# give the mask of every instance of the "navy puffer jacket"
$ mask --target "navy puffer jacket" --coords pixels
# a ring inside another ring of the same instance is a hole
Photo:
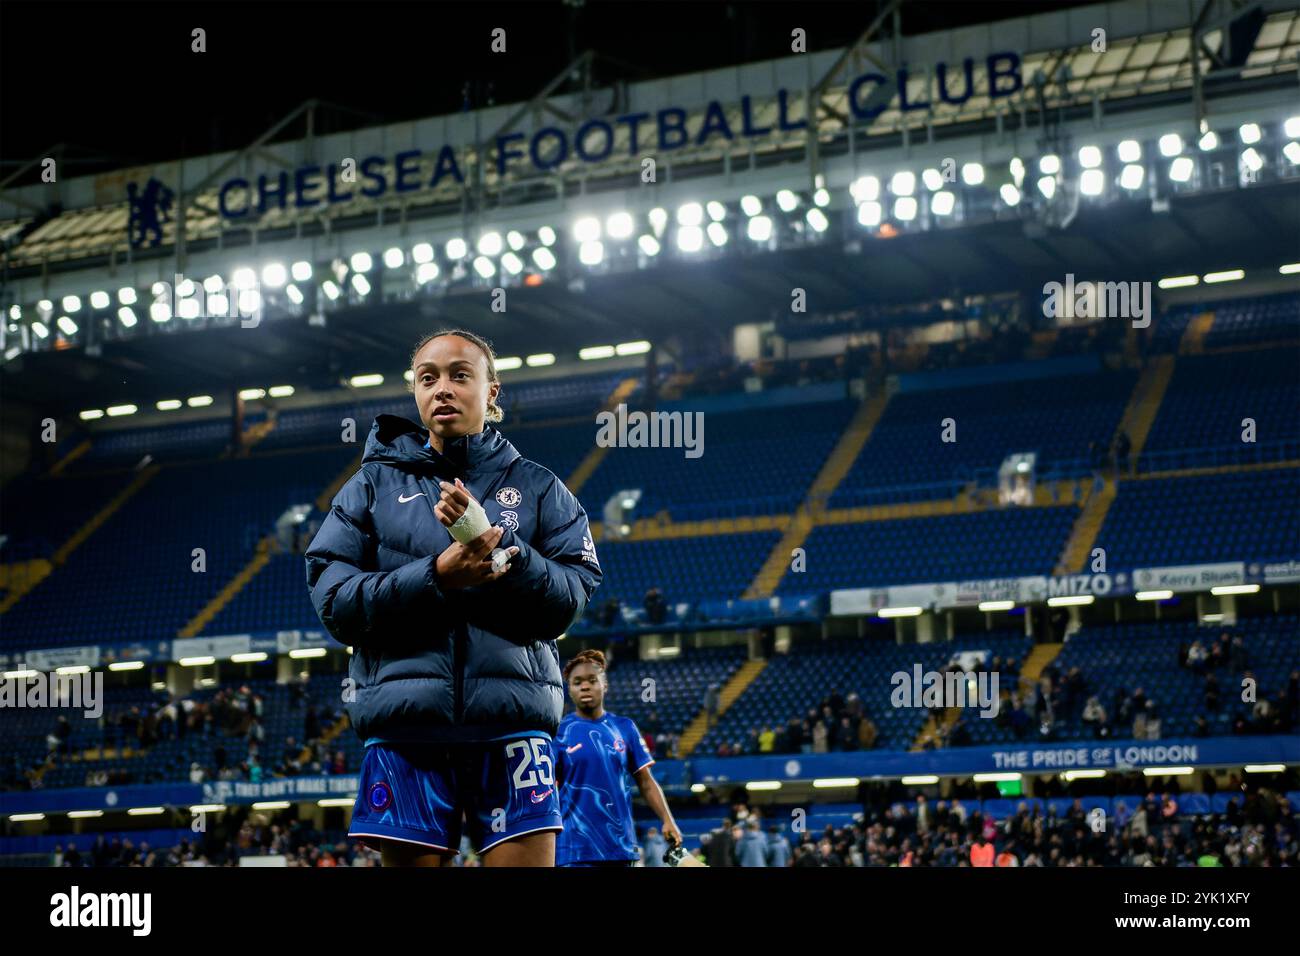
[[[306,554],[307,585],[319,619],[337,641],[354,649],[344,696],[353,727],[363,740],[446,743],[484,741],[522,731],[555,732],[563,712],[564,690],[555,639],[581,616],[601,577],[586,512],[555,474],[522,456],[494,427],[447,443],[443,455],[426,446],[429,431],[400,416],[378,415],[367,442],[360,470],[342,487]],[[441,493],[437,482],[459,477],[493,522],[506,529],[499,547],[521,549],[502,578],[476,588],[442,590],[436,580],[436,559],[454,540],[432,511]]]

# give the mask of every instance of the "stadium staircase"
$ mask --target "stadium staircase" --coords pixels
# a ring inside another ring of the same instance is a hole
[[[814,512],[823,511],[826,502],[847,474],[885,412],[890,396],[881,388],[877,394],[863,403],[857,411],[811,485],[807,496],[808,502]]]
[[[814,522],[807,505],[803,504],[799,508],[785,530],[782,536],[766,559],[748,588],[741,596],[746,599],[770,597],[789,567],[793,551],[803,545],[812,529]]]
[[[1065,645],[1061,643],[1041,643],[1034,646],[1022,665],[1018,689],[1022,697],[1032,692],[1046,667],[1058,656]],[[914,752],[924,751],[928,747],[941,747],[946,734],[950,731],[962,714],[962,708],[952,707],[944,710],[941,714],[928,716],[910,749]]]
[[[268,564],[277,544],[276,535],[270,534],[260,539],[256,546],[254,557],[231,579],[222,588],[178,633],[177,637],[186,638],[198,636],[210,621]]]
[[[360,452],[340,473],[335,479],[314,502],[316,509],[321,512],[329,512],[333,499],[350,477],[360,469],[362,462],[362,455]]]
[[[323,748],[338,737],[349,725],[349,718],[345,713],[340,719],[322,733],[318,738]],[[305,744],[299,755],[299,763],[303,766],[307,766],[311,759],[312,753],[312,748]]]
[[[1200,354],[1204,352],[1204,343],[1214,323],[1215,313],[1211,311],[1196,314],[1189,322],[1180,341],[1179,348],[1179,354]]]
[[[1105,521],[1106,515],[1117,494],[1117,483],[1112,479],[1106,478],[1100,487],[1093,486],[1076,520],[1053,573],[1060,575],[1080,573],[1091,553],[1097,536]]]
[[[1022,694],[1030,692],[1036,685],[1045,669],[1060,653],[1064,647],[1064,643],[1041,643],[1035,645],[1021,667],[1020,678],[1020,690]]]
[[[242,448],[245,455],[254,446],[274,431],[276,426],[276,414],[273,409],[266,420],[256,423],[242,433]]]
[[[160,466],[152,465],[143,469],[127,486],[54,552],[49,561],[28,562],[27,573],[12,572],[7,579],[13,587],[0,603],[0,614],[7,612],[19,600],[33,589],[47,576],[66,561],[69,555],[79,546],[158,473]]]
[[[1141,374],[1121,418],[1116,434],[1123,432],[1128,435],[1131,445],[1128,457],[1129,462],[1137,462],[1148,438],[1174,371],[1175,361],[1172,356],[1163,355],[1154,358]],[[1107,478],[1100,487],[1091,488],[1055,568],[1056,575],[1078,573],[1084,566],[1117,493],[1116,479]]]
[[[593,446],[569,477],[565,484],[575,496],[604,459],[609,451],[608,447]]]
[[[91,440],[84,440],[79,444],[70,452],[53,465],[50,470],[50,477],[57,477],[61,475],[66,467],[88,452],[92,446]]]
[[[911,749],[914,752],[922,751],[931,746],[937,747],[942,745],[943,736],[955,725],[961,713],[961,708],[953,707],[945,709],[938,717],[932,715],[928,716]]]
[[[1128,434],[1131,444],[1129,458],[1131,462],[1138,462],[1174,372],[1175,361],[1172,356],[1163,355],[1154,358],[1140,376],[1129,402],[1122,415],[1118,429]]]
[[[1139,331],[1130,323],[1126,323],[1122,355],[1124,362],[1135,368],[1141,361],[1142,348],[1139,338]]]
[[[279,548],[276,536],[273,532],[265,536],[255,545],[255,554],[191,620],[178,633],[178,637],[185,638],[199,636],[204,629],[270,561],[271,557]],[[335,479],[315,501],[317,511],[328,512],[334,497],[350,477],[360,468],[361,456],[357,456]]]
[[[749,660],[744,663],[721,689],[717,716],[719,719],[763,671],[767,664],[766,660]],[[678,751],[680,757],[685,757],[691,754],[709,730],[708,715],[703,709],[683,731],[679,742]]]
[[[27,593],[52,572],[53,566],[48,559],[35,558],[25,561],[15,561],[9,564],[0,565],[0,591],[5,595],[0,601],[0,614],[5,611],[23,594]]]
[[[608,454],[609,448],[594,445],[569,477],[566,485],[575,496]],[[602,410],[612,411],[635,391],[639,383],[638,378],[628,378],[621,382],[610,395]]]
[[[684,393],[685,389],[695,381],[695,374],[685,372],[676,372],[663,382],[658,389],[658,395],[660,399],[670,401],[680,399]]]
[[[33,790],[38,788],[45,774],[49,771],[53,770],[57,765],[53,755],[49,755],[41,765],[33,769],[29,775]]]
[[[849,471],[883,414],[888,403],[888,395],[882,388],[875,396],[862,403],[815,478],[805,499],[745,593],[744,598],[771,597],[788,567],[793,550],[802,546],[819,516],[825,512],[825,504]]]

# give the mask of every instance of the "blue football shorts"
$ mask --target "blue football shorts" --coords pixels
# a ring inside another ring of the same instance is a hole
[[[374,846],[385,839],[456,853],[461,841],[463,819],[473,849],[482,854],[498,844],[529,833],[563,830],[555,783],[553,742],[545,736],[523,736],[480,743],[443,745],[374,743],[366,748],[349,835]]]

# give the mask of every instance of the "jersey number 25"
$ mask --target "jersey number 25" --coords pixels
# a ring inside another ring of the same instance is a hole
[[[508,758],[518,754],[522,759],[512,775],[513,784],[516,789],[524,789],[534,787],[538,785],[553,786],[552,759],[546,752],[546,741],[537,737],[512,742],[507,745],[506,752]],[[532,763],[536,763],[536,771],[528,769]]]

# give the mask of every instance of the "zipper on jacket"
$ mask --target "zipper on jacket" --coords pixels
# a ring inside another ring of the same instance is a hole
[[[454,702],[454,724],[462,724],[464,707],[464,689],[463,685],[465,648],[468,638],[467,630],[464,624],[457,624],[453,648]]]
[[[464,706],[463,695],[463,673],[468,635],[465,625],[461,623],[456,626],[453,641],[453,724],[462,723]],[[437,483],[421,475],[416,475],[417,482],[427,490],[428,505],[436,527],[443,527],[433,509],[435,501],[441,497]]]
[[[436,483],[421,475],[416,474],[416,479],[419,486],[425,489],[427,504],[436,526],[443,527],[440,522],[434,509],[435,504],[440,498],[441,493]]]

